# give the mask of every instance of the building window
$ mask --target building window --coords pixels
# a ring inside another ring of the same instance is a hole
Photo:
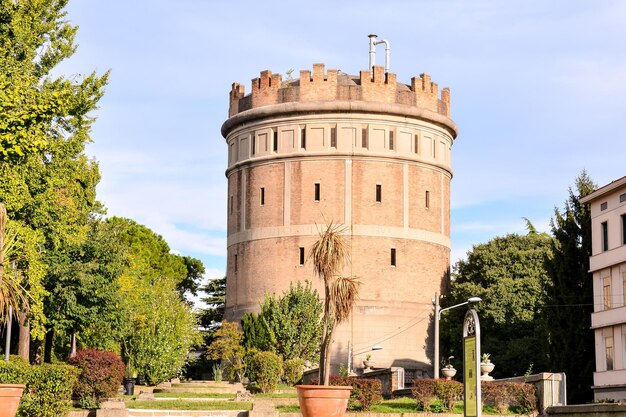
[[[376,202],[380,203],[382,200],[382,185],[380,184],[376,184]]]
[[[626,369],[626,325],[623,325],[622,328],[622,356],[623,360],[622,369]]]
[[[606,210],[608,206],[607,202],[603,202],[600,207],[601,211],[602,211]]]
[[[396,250],[395,248],[391,248],[390,254],[390,258],[391,266],[394,267],[396,266]]]
[[[626,200],[626,193],[622,194],[620,196],[620,202],[625,202]]]
[[[316,201],[320,201],[320,183],[315,183],[314,192],[314,200]]]
[[[330,146],[336,148],[337,146],[337,128],[335,127],[331,127],[330,132]]]
[[[305,252],[304,247],[300,247],[299,250],[299,263],[302,267],[305,263]]]
[[[433,139],[432,142],[432,157],[436,159],[437,157],[436,146],[437,144],[436,139]]]
[[[609,371],[613,370],[613,336],[609,336],[605,337],[605,345],[606,365],[606,370]]]
[[[251,146],[251,154],[254,155],[255,155],[256,151],[256,136],[253,135],[252,137]]]
[[[428,208],[430,207],[430,195],[429,191],[425,191],[425,207]]]
[[[622,244],[626,244],[626,214],[623,214],[622,216],[621,214],[622,233]]]
[[[608,226],[607,222],[603,222],[602,224],[601,222],[602,244],[602,251],[608,251]]]
[[[390,150],[394,150],[394,133],[393,131],[389,131],[389,148]]]
[[[363,129],[362,130],[362,148],[367,148],[368,144],[368,130],[369,129],[365,128]]]
[[[419,153],[419,137],[416,133],[414,136],[414,153]]]
[[[233,213],[233,196],[230,196],[229,203],[229,211],[232,216]]]
[[[273,151],[276,152],[278,151],[278,132],[276,129],[273,133]]]
[[[625,271],[623,272],[622,273],[622,277],[623,281],[622,285],[623,297],[623,306],[626,306],[626,271]],[[625,356],[625,360],[626,362],[626,358]],[[625,347],[626,349],[626,344]]]
[[[235,253],[233,261],[234,263],[234,268],[233,268],[235,273],[237,273],[238,269],[238,255],[236,254]]]
[[[265,189],[266,188],[262,187],[260,189],[260,203],[262,207],[265,203]]]
[[[301,148],[306,149],[306,128],[302,128],[301,131]]]
[[[604,309],[607,310],[611,308],[611,279],[610,275],[603,277],[603,297]]]

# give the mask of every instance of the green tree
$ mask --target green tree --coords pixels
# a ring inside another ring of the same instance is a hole
[[[544,266],[545,260],[550,254],[552,240],[548,235],[536,233],[532,227],[527,235],[510,234],[503,237],[497,237],[484,244],[475,245],[467,255],[467,260],[461,260],[455,265],[449,294],[443,300],[442,307],[458,304],[473,296],[482,298],[482,302],[474,306],[481,318],[481,351],[490,353],[496,366],[493,376],[500,377],[522,375],[532,363],[536,369],[545,369],[546,361],[539,348],[544,337],[544,329],[537,325],[541,320],[548,276]],[[462,357],[462,346],[460,342],[462,337],[463,308],[446,312],[442,317],[441,325],[442,345],[449,350],[445,355],[451,354],[458,358]]]
[[[95,199],[95,188],[100,178],[97,165],[84,155],[84,144],[90,141],[89,132],[94,119],[90,115],[103,93],[109,75],[98,76],[94,73],[69,79],[52,76],[51,71],[58,63],[72,55],[75,49],[73,42],[77,28],[67,23],[64,10],[67,0],[44,1],[5,1],[0,4],[0,179],[0,201],[5,203],[10,218],[20,225],[20,239],[24,244],[20,270],[29,272],[24,274],[31,298],[18,312],[20,319],[20,352],[28,352],[28,330],[37,343],[43,338],[44,309],[40,308],[46,291],[39,289],[36,276],[45,272],[44,264],[51,265],[58,258],[56,252],[62,252],[70,245],[79,245],[86,237],[89,229],[88,220],[92,213],[100,211],[101,207]],[[43,281],[46,290],[53,285],[51,276],[44,276]],[[28,249],[34,244],[37,250]]]
[[[196,297],[200,288],[200,283],[205,272],[205,268],[202,261],[188,256],[183,256],[182,259],[187,271],[186,275],[177,285],[177,289],[182,300],[183,298],[184,300],[187,292]]]
[[[569,188],[569,197],[565,202],[563,212],[555,208],[552,221],[553,245],[553,255],[546,264],[550,280],[547,290],[545,320],[549,332],[546,341],[546,350],[549,357],[550,370],[557,372],[566,372],[568,403],[584,403],[593,399],[591,388],[595,363],[593,330],[591,330],[591,314],[593,310],[593,285],[592,276],[589,272],[589,258],[591,254],[591,219],[589,206],[581,203],[580,199],[591,193],[597,187],[586,172],[582,171],[575,181],[575,189]]]
[[[282,296],[278,298],[273,294],[267,295],[261,306],[261,311],[258,316],[258,321],[261,329],[254,325],[257,335],[259,345],[253,346],[261,350],[271,351],[277,353],[285,360],[300,358],[307,360],[315,361],[319,355],[320,339],[322,332],[322,325],[321,321],[322,307],[317,291],[313,290],[310,281],[303,285],[299,281],[295,286],[292,282],[288,291],[284,292]],[[246,335],[246,339],[252,338]]]
[[[227,379],[231,381],[237,380],[241,381],[245,373],[245,366],[244,361],[245,353],[245,349],[242,344],[243,340],[243,334],[238,328],[237,323],[229,322],[225,320],[221,322],[221,326],[215,333],[215,339],[208,348],[206,354],[211,360],[221,360]]]
[[[206,285],[201,289],[207,296],[201,299],[209,307],[205,309],[200,313],[200,322],[203,327],[210,329],[214,329],[222,321],[224,313],[226,294],[226,277],[216,279],[210,279]]]

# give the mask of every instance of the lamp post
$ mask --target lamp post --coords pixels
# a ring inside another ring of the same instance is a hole
[[[370,351],[375,351],[384,349],[382,348],[384,347],[378,345],[372,346],[358,352],[354,353],[352,349],[352,344],[349,340],[348,344],[348,348],[349,352],[348,357],[349,357],[348,366],[348,374],[350,375],[352,372],[352,366],[354,357]]]
[[[435,310],[435,335],[434,358],[434,378],[439,380],[439,322],[441,317],[441,313],[445,311],[449,310],[466,305],[480,302],[483,300],[478,297],[472,297],[468,298],[465,302],[441,309],[439,303],[439,296],[436,292],[434,300]]]

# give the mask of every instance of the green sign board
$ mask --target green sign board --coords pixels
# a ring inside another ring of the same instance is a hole
[[[472,336],[464,338],[464,385],[465,411],[464,416],[478,417],[477,388],[478,379],[476,373],[477,364],[476,345],[476,336]]]

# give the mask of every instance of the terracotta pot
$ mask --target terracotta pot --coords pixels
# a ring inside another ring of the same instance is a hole
[[[0,384],[0,417],[15,417],[25,385],[19,384]]]
[[[312,385],[296,385],[301,413],[305,417],[342,417],[346,412],[348,401],[352,387],[348,386],[334,386]]]

